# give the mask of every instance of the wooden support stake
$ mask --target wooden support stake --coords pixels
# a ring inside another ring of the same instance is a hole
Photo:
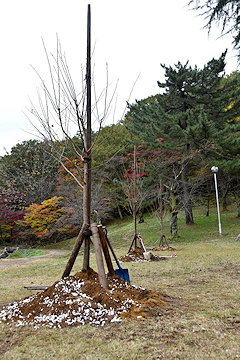
[[[133,211],[134,227],[135,245],[135,250],[137,246],[136,236],[137,234],[137,169],[136,152],[136,144],[134,147],[134,170],[133,174],[134,184],[134,189],[133,206]]]
[[[131,243],[130,248],[129,247],[128,254],[130,252],[134,243],[135,243],[135,250],[136,248],[137,235],[135,234]]]
[[[162,235],[160,241],[159,246],[160,246],[164,247],[164,239],[168,248],[169,248],[169,244],[165,235]]]
[[[45,290],[51,286],[24,286],[25,289],[30,290]]]
[[[83,224],[78,236],[70,257],[67,264],[62,276],[62,278],[69,276],[77,256],[82,244],[85,237],[84,231],[88,228],[88,226],[87,224]]]
[[[104,231],[103,230],[102,225],[98,225],[98,229],[100,238],[100,240],[102,247],[105,258],[109,273],[110,276],[113,276],[115,274],[112,263],[108,248]]]
[[[96,259],[98,270],[99,281],[101,285],[104,289],[107,289],[107,284],[103,261],[101,245],[99,234],[97,226],[97,223],[92,223],[91,226],[92,235],[92,239],[94,246],[95,251]]]
[[[107,233],[106,236],[106,240],[107,244],[109,247],[116,262],[117,264],[118,260],[114,251],[112,247],[110,242],[109,241],[108,236],[107,238]]]
[[[85,236],[84,241],[85,239],[84,244],[84,253],[83,266],[83,270],[87,270],[89,269],[90,257],[90,236]]]

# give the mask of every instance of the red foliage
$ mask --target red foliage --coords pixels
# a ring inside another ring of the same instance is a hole
[[[4,210],[0,210],[0,221],[3,222],[9,223],[13,225],[16,221],[21,220],[23,220],[25,213],[25,211],[17,211],[5,209]]]
[[[12,192],[5,193],[1,192],[0,197],[0,221],[3,223],[7,223],[13,225],[16,221],[21,220],[22,220],[25,214],[25,212],[23,209],[23,201],[24,195],[21,193],[16,193]]]
[[[146,172],[144,173],[136,173],[136,177],[138,178],[139,177],[147,177],[150,175]],[[125,173],[124,176],[124,178],[130,178],[132,179],[134,175],[133,173]]]

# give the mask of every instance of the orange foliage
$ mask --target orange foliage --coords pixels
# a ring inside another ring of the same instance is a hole
[[[27,213],[24,217],[24,223],[32,228],[34,234],[40,238],[47,233],[49,229],[53,226],[62,215],[63,213],[63,209],[60,204],[62,199],[61,197],[56,197],[56,196],[42,202],[42,204],[32,204],[26,208]]]

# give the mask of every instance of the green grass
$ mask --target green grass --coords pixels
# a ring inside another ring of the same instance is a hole
[[[185,214],[181,211],[178,216],[178,230],[179,238],[169,242],[174,245],[179,243],[199,241],[207,241],[211,238],[219,238],[219,234],[217,213],[215,208],[212,208],[209,216],[205,216],[203,209],[194,209],[194,224],[189,226],[185,224]],[[141,234],[145,244],[148,247],[153,247],[159,244],[161,236],[160,220],[158,219],[157,214],[145,214],[144,219],[144,223],[140,224],[137,224],[137,231]],[[133,238],[134,232],[133,222],[131,218],[126,218],[128,219],[111,224],[107,227],[109,236],[114,245],[117,247],[126,242],[126,245],[130,245]],[[239,226],[240,218],[236,217],[235,209],[230,209],[232,210],[221,214],[221,219],[223,238],[227,236],[235,240],[240,231]],[[163,231],[169,240],[170,238],[170,232],[169,227],[170,215],[168,214],[164,217],[163,226]]]
[[[74,359],[97,360],[124,359],[128,360],[143,359],[178,359],[183,360],[228,359],[232,360],[240,358],[239,338],[240,334],[240,315],[239,302],[240,284],[239,280],[240,270],[239,260],[240,244],[236,239],[240,231],[240,219],[236,218],[234,209],[221,215],[223,236],[219,236],[216,209],[213,208],[209,217],[205,217],[201,209],[194,209],[195,224],[187,227],[184,222],[184,214],[179,215],[179,239],[169,242],[176,250],[177,257],[165,261],[122,264],[124,268],[128,268],[132,284],[167,293],[174,300],[170,308],[156,317],[141,322],[130,320],[109,325],[100,329],[89,326],[61,329],[40,329],[36,331],[28,327],[20,328],[0,324],[0,358],[5,360],[14,359],[22,360],[39,359]],[[5,304],[29,296],[35,292],[24,289],[24,285],[47,285],[59,280],[67,262],[74,240],[70,240],[71,245],[66,242],[55,244],[58,250],[62,249],[67,250],[67,254],[50,258],[28,259],[28,263],[16,258],[17,265],[5,266],[3,259],[0,265],[0,304]],[[126,254],[133,237],[133,220],[129,218],[122,221],[108,223],[108,236],[118,256]],[[153,214],[144,217],[145,222],[138,225],[138,230],[142,235],[146,246],[151,247],[160,240],[160,226]],[[83,259],[82,248],[71,273],[75,273],[81,268]],[[91,250],[90,264],[96,271],[96,263],[93,250]],[[169,217],[164,218],[164,232],[169,237],[168,225]],[[158,253],[154,255],[167,255],[171,252]]]
[[[44,255],[46,254],[46,250],[40,249],[20,249],[15,252],[9,255],[9,258],[13,259],[27,257],[31,257]]]

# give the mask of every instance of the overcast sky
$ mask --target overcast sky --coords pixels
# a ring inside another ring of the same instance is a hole
[[[186,7],[188,0],[150,0],[146,1],[132,0],[115,1],[111,0],[94,0],[90,1],[80,0],[1,0],[1,10],[0,33],[1,38],[0,83],[0,156],[5,154],[4,147],[8,152],[15,144],[34,137],[26,132],[31,128],[23,112],[29,105],[29,98],[34,99],[39,80],[31,65],[35,67],[43,78],[47,77],[46,60],[42,44],[43,39],[49,51],[55,53],[57,33],[66,56],[75,84],[81,83],[81,65],[85,65],[86,57],[86,38],[87,4],[91,3],[92,23],[92,43],[94,47],[93,61],[97,90],[101,91],[105,85],[105,72],[107,62],[109,70],[108,76],[113,88],[119,78],[117,92],[118,98],[115,122],[121,118],[134,83],[138,77],[129,102],[139,100],[155,94],[159,91],[157,80],[164,81],[164,73],[159,64],[173,65],[179,61],[184,63],[188,60],[192,66],[196,65],[200,68],[214,57],[218,58],[224,50],[228,48],[226,72],[230,73],[237,69],[236,54],[232,52],[232,40],[229,36],[222,39],[217,39],[220,34],[220,29],[215,28],[208,37],[208,31],[203,29],[204,21],[202,17],[197,17],[197,13]],[[110,115],[108,121],[109,125],[113,120]]]

